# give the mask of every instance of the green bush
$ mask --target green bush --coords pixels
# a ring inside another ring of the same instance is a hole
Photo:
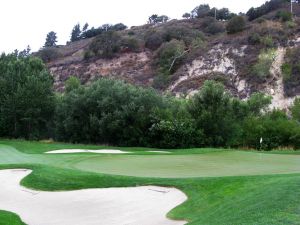
[[[189,27],[185,25],[177,25],[179,24],[167,27],[165,31],[163,36],[165,42],[168,42],[174,39],[181,41],[183,41],[188,47],[194,41],[192,40],[199,38],[203,40],[205,39],[205,37],[203,33],[195,29]]]
[[[44,48],[40,50],[36,53],[36,56],[40,58],[46,63],[57,59],[62,57],[62,55],[58,50],[56,47],[46,47],[48,48]]]
[[[287,21],[285,24],[287,28],[292,29],[296,27],[297,25],[295,22],[291,21]]]
[[[261,37],[258,33],[254,32],[256,33],[251,33],[248,37],[248,43],[252,45],[255,45],[260,44],[261,40]]]
[[[281,67],[281,69],[284,81],[286,81],[290,79],[292,74],[292,65],[288,64],[289,63],[284,63]]]
[[[281,20],[283,22],[291,21],[292,20],[292,16],[291,12],[285,11],[280,10],[280,11],[277,12],[276,17],[276,18]]]
[[[293,119],[294,119],[300,122],[300,99],[299,97],[295,99],[291,108],[290,108],[292,115]]]
[[[300,87],[299,89],[300,81],[300,75],[299,77],[300,71],[300,54],[299,56],[300,47],[295,47],[293,48],[288,48],[285,57],[284,61],[285,61],[281,69],[282,69],[282,73],[284,78],[284,86],[285,94],[288,96],[294,96],[300,93]]]
[[[298,123],[293,120],[289,120],[284,112],[278,111],[274,111],[260,117],[251,117],[247,119],[243,125],[243,132],[242,139],[244,143],[244,146],[251,147],[258,149],[266,150],[270,150],[283,147],[299,148],[299,140],[295,139],[299,136],[300,132],[300,128]],[[262,138],[262,144],[260,142]]]
[[[276,51],[273,49],[269,49],[267,50],[262,50],[259,56],[258,55],[258,60],[256,64],[252,67],[252,73],[256,76],[261,79],[267,78],[270,74],[270,69],[275,59],[276,55]]]
[[[197,130],[194,125],[193,121],[172,119],[171,121],[162,120],[157,123],[153,124],[150,130],[150,135],[156,146],[160,148],[182,148],[202,146],[204,141],[203,138],[203,134],[201,130]]]
[[[174,39],[169,42],[163,44],[158,50],[156,58],[159,69],[159,73],[161,74],[168,75],[174,73],[182,61],[182,60],[184,56],[186,46],[185,45],[183,41],[179,41]]]
[[[244,17],[240,16],[236,16],[229,20],[229,21],[226,27],[227,32],[230,34],[232,34],[240,32],[244,30],[246,26],[246,19],[245,21]]]
[[[197,30],[184,25],[178,24],[174,25],[172,25],[167,27],[163,30],[157,31],[149,31],[145,36],[145,46],[150,49],[153,50],[157,50],[163,43],[168,42],[175,39],[179,41],[183,41],[184,42],[186,46],[190,46],[196,38],[197,39],[201,39],[203,42],[205,39],[205,35],[201,32]]]
[[[167,107],[167,103],[163,97],[151,89],[138,88],[120,81],[105,79],[101,79],[89,86],[76,88],[69,92],[66,92],[58,103],[56,111],[56,139],[63,141],[93,143],[107,143],[117,145],[146,146],[153,142],[149,138],[149,130],[152,125],[154,116],[157,109],[163,110]]]
[[[197,94],[189,100],[187,107],[192,119],[195,121],[196,130],[202,130],[204,138],[203,138],[205,146],[220,146],[235,147],[242,146],[244,138],[241,136],[244,125],[245,126],[244,122],[247,118],[252,117],[258,118],[262,116],[262,112],[265,111],[268,106],[271,102],[269,98],[261,94],[256,94],[252,96],[246,101],[242,101],[229,95],[222,84],[214,81],[206,81],[198,94]],[[251,129],[256,127],[250,126]]]
[[[127,37],[123,38],[122,39],[120,45],[121,45],[121,49],[124,51],[136,52],[139,51],[140,47],[140,45],[137,39],[130,37],[125,38]]]
[[[164,34],[163,32],[153,31],[149,32],[151,33],[146,34],[145,39],[145,44],[146,48],[153,50],[155,50],[159,48],[165,40],[164,39]]]
[[[226,32],[225,31],[226,29],[225,28],[223,24],[224,23],[218,22],[214,22],[210,23],[205,29],[205,33],[206,32],[213,35],[220,33]]]
[[[274,47],[274,42],[272,37],[268,35],[269,36],[261,37],[260,41],[266,48],[270,48]]]
[[[108,32],[103,32],[102,34],[97,36],[90,45],[89,50],[93,53],[85,56],[87,57],[91,55],[94,55],[98,57],[105,58],[113,58],[118,51],[119,53],[119,51],[121,47],[121,37],[114,31],[106,31]]]
[[[109,59],[115,57],[117,53],[122,52],[137,52],[140,48],[140,46],[139,41],[132,37],[126,37],[122,38],[117,32],[113,31],[106,31],[108,32],[104,32],[96,37],[90,45],[88,50],[85,51],[84,58],[87,59],[94,57],[107,58]]]

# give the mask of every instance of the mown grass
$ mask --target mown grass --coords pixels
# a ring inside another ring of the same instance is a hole
[[[252,225],[256,224],[263,225],[267,225],[300,224],[300,174],[273,175],[234,177],[194,178],[176,178],[170,179],[133,177],[114,175],[108,175],[82,171],[74,169],[65,169],[47,165],[31,163],[20,163],[8,165],[0,164],[0,169],[11,168],[25,168],[32,169],[33,173],[28,176],[22,181],[22,185],[30,188],[48,191],[65,190],[71,190],[91,188],[120,187],[127,187],[147,185],[172,186],[182,190],[188,197],[187,201],[170,212],[168,216],[174,219],[183,219],[189,221],[189,224],[202,225]],[[1,221],[6,221],[5,225],[7,225],[10,218],[11,214],[0,212]],[[15,217],[12,224],[22,224],[19,219]]]
[[[25,225],[27,224],[23,223],[19,216],[16,215],[16,214],[9,212],[0,210],[0,225]]]

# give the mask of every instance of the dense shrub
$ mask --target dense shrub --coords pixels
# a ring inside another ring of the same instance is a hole
[[[242,139],[245,146],[251,147],[264,150],[269,150],[287,146],[297,148],[299,147],[299,141],[295,139],[296,136],[299,137],[300,125],[293,120],[289,120],[284,112],[278,111],[274,111],[272,112],[260,117],[251,117],[247,119],[243,125],[243,134]],[[259,142],[262,138],[262,143]]]
[[[192,44],[190,43],[194,42],[192,41],[198,38],[204,40],[205,38],[203,33],[195,29],[182,25],[175,25],[167,27],[164,33],[163,37],[166,42],[170,41],[174,39],[182,41],[184,41],[184,42],[187,46]]]
[[[261,94],[255,94],[247,101],[242,101],[230,96],[222,84],[214,81],[206,81],[200,92],[191,99],[188,105],[188,110],[195,121],[196,129],[203,130],[204,140],[204,146],[240,146],[243,144],[241,136],[242,133],[243,123],[247,118],[252,116],[256,117],[260,117],[262,112],[265,110],[270,103],[270,99]]]
[[[296,48],[291,48],[287,50],[284,61],[285,61],[281,69],[284,77],[284,84],[285,94],[289,96],[293,96],[300,93],[300,87],[299,89],[300,81],[300,57],[299,53],[300,49],[299,47],[294,47]]]
[[[150,135],[153,141],[155,146],[162,148],[184,148],[191,147],[202,146],[204,141],[203,134],[201,130],[197,130],[192,120],[182,119],[180,120],[174,119],[170,120],[162,120],[157,123],[153,124],[150,130]]]
[[[153,31],[147,34],[146,33],[145,40],[145,47],[151,49],[151,50],[155,50],[159,48],[165,40],[164,39],[164,33],[159,31]]]
[[[121,40],[120,46],[121,50],[121,51],[130,52],[135,52],[139,51],[140,47],[140,44],[137,39],[136,39],[132,37],[123,37]]]
[[[24,57],[17,54],[2,54],[0,58],[0,136],[19,138],[36,139],[46,137],[49,135],[48,125],[52,118],[54,110],[54,96],[52,88],[53,81],[51,76],[40,59],[30,56]]]
[[[258,57],[257,63],[253,65],[252,70],[252,74],[261,79],[264,79],[270,76],[270,69],[273,63],[276,56],[276,51],[273,49],[269,49],[267,50],[262,50]]]
[[[226,32],[224,31],[226,30],[222,22],[214,22],[210,23],[205,29],[205,33],[206,32],[213,35],[220,33]]]
[[[39,50],[36,54],[36,56],[42,59],[44,63],[45,62],[49,62],[57,59],[61,57],[62,57],[62,55],[59,51],[58,48],[54,47],[46,47],[48,48],[43,48]]]
[[[300,99],[299,97],[295,99],[292,106],[290,110],[291,110],[292,115],[293,119],[294,119],[300,122]]]
[[[139,50],[140,46],[139,41],[132,37],[122,37],[117,33],[114,31],[106,31],[108,32],[104,32],[100,35],[95,38],[89,47],[89,48],[85,53],[85,59],[91,58],[97,56],[95,57],[106,58],[111,58],[115,57],[117,53],[122,52],[135,52]]]
[[[137,88],[119,81],[102,79],[88,87],[77,87],[64,95],[59,99],[56,111],[56,135],[59,140],[77,142],[107,143],[121,145],[134,145],[167,148],[177,148],[207,146],[224,147],[239,147],[243,146],[267,150],[287,146],[299,148],[300,126],[295,120],[290,120],[282,111],[267,112],[271,99],[261,94],[255,94],[245,102],[232,97],[225,90],[223,85],[214,81],[206,81],[199,93],[187,101],[159,95],[152,90]],[[259,143],[262,137],[263,142]]]
[[[157,58],[157,62],[160,74],[168,75],[173,73],[177,68],[180,64],[185,53],[185,45],[183,41],[173,40],[172,41],[164,43],[158,50],[156,58]]]
[[[255,45],[260,44],[261,40],[261,37],[258,33],[254,32],[255,33],[251,33],[248,37],[248,43],[252,45]]]
[[[272,36],[268,35],[267,36],[261,37],[260,41],[262,45],[263,44],[266,48],[270,48],[275,47],[274,42]]]
[[[285,11],[280,10],[280,11],[277,12],[276,17],[277,18],[281,20],[283,22],[291,21],[292,20],[292,16],[291,12]]]
[[[244,18],[245,17],[240,16],[236,16],[229,20],[229,21],[226,27],[226,29],[229,34],[233,34],[244,30],[246,26],[246,22]]]
[[[159,48],[163,43],[168,42],[174,39],[181,41],[182,41],[188,46],[192,44],[195,39],[198,39],[205,40],[205,35],[201,32],[195,29],[179,24],[175,24],[177,25],[172,25],[167,27],[163,30],[157,31],[153,31],[153,30],[145,34],[145,46],[151,50],[155,50]]]
[[[98,38],[94,39],[89,48],[90,50],[95,56],[103,58],[113,58],[118,51],[120,50],[121,44],[121,38],[116,32],[112,31],[107,31],[109,32],[105,32],[98,36],[96,37]]]
[[[283,79],[284,81],[288,81],[291,77],[292,73],[292,69],[293,69],[291,64],[285,63],[281,66],[282,76],[283,74]]]
[[[90,86],[78,88],[65,94],[60,101],[57,107],[56,114],[56,120],[57,138],[64,141],[79,142],[107,143],[121,145],[136,145],[145,146],[149,142],[147,134],[149,129],[152,125],[152,121],[155,110],[165,108],[167,104],[162,97],[153,90],[138,88],[122,82],[118,81],[104,79],[100,79]]]

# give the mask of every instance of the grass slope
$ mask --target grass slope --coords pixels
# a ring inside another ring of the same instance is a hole
[[[30,159],[26,159],[25,163],[19,162],[14,165],[0,164],[0,169],[11,168],[28,168],[34,171],[22,181],[23,185],[30,188],[53,191],[58,190],[70,190],[90,188],[121,187],[125,187],[145,185],[153,185],[170,186],[178,188],[186,193],[189,199],[184,203],[173,210],[169,213],[169,217],[176,219],[184,219],[195,225],[229,225],[250,225],[255,224],[264,225],[300,224],[300,174],[274,175],[235,177],[225,177],[205,178],[167,179],[120,176],[118,175],[108,175],[83,171],[72,169],[59,168],[47,162],[44,164],[38,160],[39,155],[31,155],[34,161],[30,163]],[[9,224],[10,215],[6,213],[0,212],[0,221],[6,221],[5,225]],[[16,216],[13,224],[20,224],[20,221]],[[76,158],[81,158],[86,155],[75,155],[73,161]],[[15,157],[20,158],[14,151]],[[4,150],[0,147],[0,153]],[[78,146],[73,146],[73,148],[78,148]],[[7,150],[10,152],[13,148]]]

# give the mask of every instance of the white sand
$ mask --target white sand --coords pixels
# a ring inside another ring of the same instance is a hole
[[[45,152],[48,154],[57,154],[74,153],[90,153],[107,154],[121,154],[132,153],[130,152],[120,150],[106,149],[99,150],[95,150],[77,149],[60,149],[62,150],[57,150]]]
[[[170,153],[172,152],[166,151],[148,151],[146,152],[157,153]]]
[[[0,170],[0,209],[12,212],[18,214],[25,223],[29,225],[181,225],[187,223],[184,221],[173,221],[166,218],[166,215],[171,209],[184,202],[187,198],[182,192],[174,188],[167,188],[151,186],[128,188],[120,188],[90,189],[74,191],[54,192],[43,192],[30,190],[19,185],[20,181],[32,171],[29,170]]]

